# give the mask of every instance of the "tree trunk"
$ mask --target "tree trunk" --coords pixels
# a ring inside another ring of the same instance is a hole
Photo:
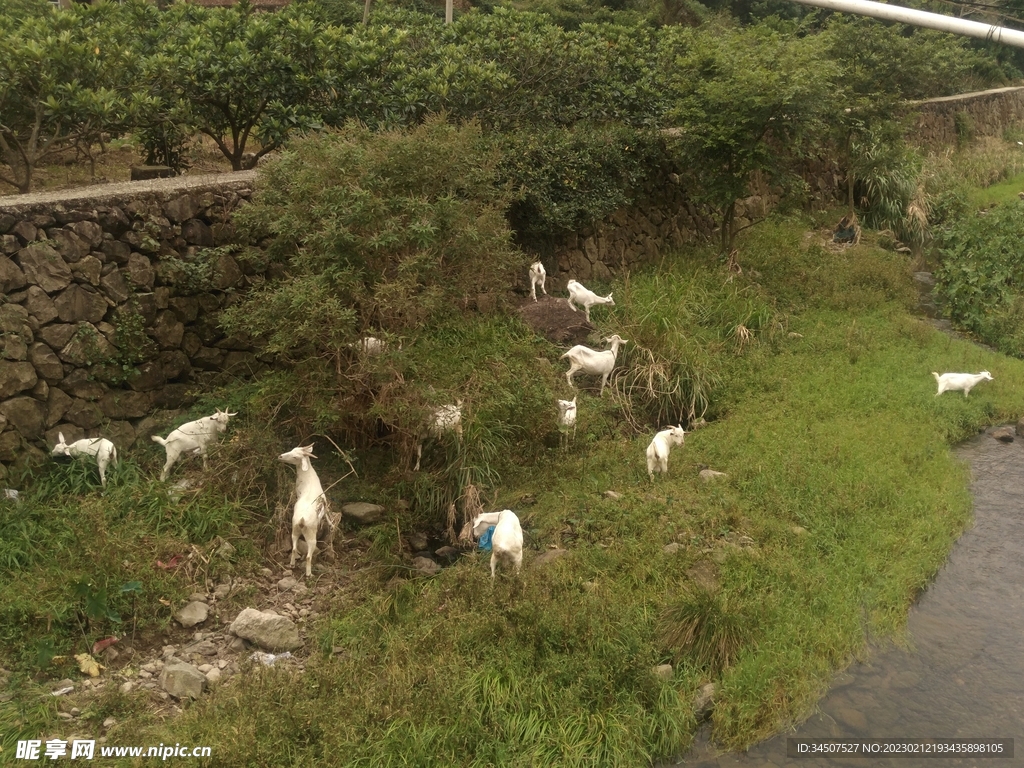
[[[453,0],[446,0],[446,24],[451,24],[453,20]]]
[[[364,26],[368,25],[370,13],[371,4],[372,0],[365,0],[364,5],[363,18],[363,22],[362,22]]]
[[[731,253],[734,234],[733,231],[733,225],[735,214],[736,201],[734,200],[729,205],[724,214],[721,229],[721,254],[727,254]]]

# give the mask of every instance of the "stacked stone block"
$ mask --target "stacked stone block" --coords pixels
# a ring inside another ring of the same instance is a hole
[[[171,179],[128,188],[115,194],[102,187],[88,192],[0,197],[0,481],[21,462],[40,457],[61,431],[69,441],[103,434],[123,450],[148,433],[153,412],[187,405],[196,378],[206,372],[247,371],[257,365],[250,341],[224,335],[217,315],[250,280],[233,256],[221,253],[213,263],[209,290],[194,296],[177,284],[181,273],[173,268],[172,259],[194,260],[201,249],[233,241],[230,213],[251,196],[253,173],[215,176],[205,181]],[[144,334],[127,339],[118,329],[122,316],[140,316]],[[117,366],[125,357],[130,343],[134,366]]]

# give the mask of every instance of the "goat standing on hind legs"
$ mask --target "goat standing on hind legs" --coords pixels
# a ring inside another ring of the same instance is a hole
[[[308,459],[315,458],[311,446],[297,447],[278,456],[279,460],[297,466],[296,491],[297,497],[292,518],[292,546],[289,567],[294,568],[297,555],[298,541],[300,537],[304,539],[306,546],[306,555],[305,576],[311,576],[311,567],[313,556],[317,548],[317,533],[321,523],[325,521],[329,529],[324,544],[324,550],[333,553],[333,539],[336,523],[329,514],[329,505],[318,476]]]

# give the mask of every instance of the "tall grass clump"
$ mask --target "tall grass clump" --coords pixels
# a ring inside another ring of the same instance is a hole
[[[618,293],[624,297],[614,316],[618,332],[630,341],[621,352],[613,380],[614,390],[627,420],[639,431],[682,422],[691,423],[708,414],[721,381],[718,360],[724,354],[741,354],[747,345],[771,339],[782,324],[772,302],[752,286],[727,283],[724,270],[709,269],[700,255],[679,256],[661,271],[632,276]]]

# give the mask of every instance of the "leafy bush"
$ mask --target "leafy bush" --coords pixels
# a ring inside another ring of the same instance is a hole
[[[664,155],[664,146],[657,137],[649,133],[619,125],[603,127],[581,125],[571,128],[501,134],[496,140],[502,150],[501,175],[520,195],[511,210],[511,220],[518,233],[525,235],[549,235],[554,231],[573,231],[597,220],[632,202],[659,164],[658,159]]]
[[[1024,255],[1019,247],[1024,233],[1024,202],[1014,201],[980,214],[963,216],[944,227],[937,238],[943,263],[936,271],[938,295],[951,319],[958,325],[1011,354],[1024,355],[1024,307],[1020,298],[1024,290]]]
[[[303,436],[311,430],[345,434],[349,442],[367,446],[376,436],[386,438],[407,458],[433,408],[465,398],[465,443],[452,449],[433,482],[420,481],[412,491],[429,513],[442,512],[468,482],[489,486],[505,461],[507,443],[522,440],[539,425],[529,416],[551,397],[538,368],[532,335],[507,319],[467,321],[463,314],[482,296],[493,296],[496,304],[527,266],[527,257],[512,246],[505,214],[511,193],[497,181],[497,155],[475,124],[456,128],[438,117],[413,130],[374,133],[360,124],[297,141],[266,169],[254,201],[239,212],[236,224],[267,244],[269,257],[287,276],[252,293],[225,313],[227,327],[263,338],[268,352],[296,365],[290,376],[296,386],[279,390]],[[380,356],[358,355],[356,343],[364,334],[386,339],[389,348]],[[504,431],[493,425],[522,424]]]

